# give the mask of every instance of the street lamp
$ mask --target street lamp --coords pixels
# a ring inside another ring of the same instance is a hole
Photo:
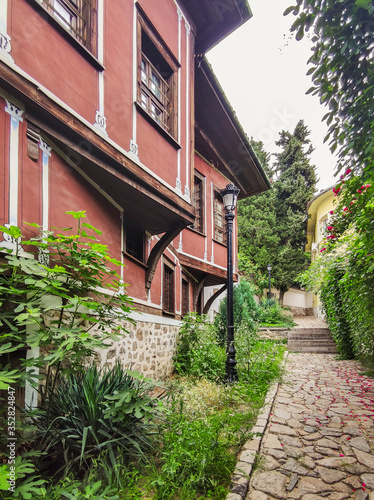
[[[234,339],[233,301],[233,269],[232,246],[232,241],[233,223],[235,216],[235,211],[239,190],[236,186],[231,184],[226,186],[221,192],[226,213],[225,217],[227,229],[227,328],[226,373],[225,378],[227,383],[232,384],[238,380],[236,365]]]
[[[269,286],[268,298],[270,301],[271,297],[271,272],[272,268],[271,264],[268,264],[267,267],[268,272]]]

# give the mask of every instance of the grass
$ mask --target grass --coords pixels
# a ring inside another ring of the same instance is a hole
[[[158,434],[153,436],[154,442],[145,462],[130,461],[123,450],[117,448],[116,469],[108,465],[108,458],[104,453],[96,458],[91,468],[83,478],[78,479],[71,475],[47,487],[41,495],[33,495],[33,500],[82,500],[88,498],[95,500],[225,500],[231,476],[236,464],[238,455],[243,445],[252,435],[252,429],[270,383],[281,376],[281,362],[285,346],[271,341],[259,339],[256,335],[246,336],[243,332],[238,332],[238,365],[239,383],[228,386],[219,381],[209,380],[202,376],[176,376],[164,382],[168,395],[164,409],[153,423],[157,425]]]

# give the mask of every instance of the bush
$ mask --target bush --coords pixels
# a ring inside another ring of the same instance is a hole
[[[351,232],[343,237],[311,265],[310,269],[300,277],[304,285],[308,290],[320,295],[327,322],[337,346],[341,358],[346,359],[357,358],[370,367],[374,367],[374,310],[372,306],[374,299],[374,280],[372,274],[372,269],[366,270],[366,254],[363,261],[363,249],[360,239],[357,234]]]
[[[256,317],[261,326],[268,327],[291,327],[296,326],[292,318],[284,314],[284,310],[281,306],[277,300],[271,299],[263,299],[259,304],[257,317]]]
[[[112,469],[117,470],[116,457],[117,449],[128,458],[144,458],[144,453],[151,448],[150,434],[156,430],[148,418],[154,416],[159,406],[159,400],[150,396],[155,384],[149,379],[145,379],[138,374],[125,371],[118,362],[113,368],[99,371],[94,364],[89,367],[82,373],[73,373],[60,379],[57,388],[49,393],[45,406],[30,413],[33,422],[37,429],[36,435],[39,439],[41,448],[45,454],[44,465],[49,471],[63,470],[65,475],[70,469],[87,471],[96,457],[105,452]]]
[[[251,283],[243,279],[233,288],[233,306],[234,322],[235,326],[242,325],[249,331],[255,331],[257,326],[256,321],[258,313],[258,306],[255,300],[255,296],[254,289]],[[219,313],[215,319],[215,326],[217,329],[219,338],[222,344],[225,344],[227,336],[227,296],[220,303]]]
[[[353,337],[347,316],[346,304],[342,296],[343,288],[341,281],[345,273],[342,259],[337,259],[329,268],[326,272],[325,278],[328,282],[328,286],[323,286],[321,293],[321,300],[327,315],[327,322],[329,326],[341,358],[344,359],[350,359],[354,358],[353,343]]]
[[[282,371],[281,367],[281,362],[284,348],[270,340],[260,339],[257,335],[247,331],[243,328],[238,328],[235,335],[236,341],[236,358],[238,362],[237,366],[239,379],[242,383],[245,381],[254,396],[257,392],[257,396],[261,397],[266,393],[268,386],[272,381],[280,376]]]
[[[196,377],[204,377],[210,380],[223,380],[225,367],[225,351],[219,344],[215,329],[206,316],[200,316],[195,313],[189,313],[183,320],[179,333],[175,355],[173,359],[175,369],[178,374]]]
[[[219,415],[214,415],[207,418],[191,418],[184,413],[183,402],[177,399],[169,410],[167,419],[165,423],[163,447],[160,456],[162,465],[158,478],[153,482],[157,492],[156,498],[161,499],[183,498],[176,495],[176,491],[207,493],[210,488],[215,487],[220,483],[229,480],[234,465],[237,457],[229,453],[227,445],[220,438],[225,423]],[[196,498],[194,495],[187,498]]]

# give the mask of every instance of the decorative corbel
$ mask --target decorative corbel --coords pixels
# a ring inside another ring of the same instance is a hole
[[[39,151],[40,133],[40,129],[28,122],[27,125],[27,130],[26,134],[27,138],[27,153],[30,159],[37,162],[39,158]]]
[[[203,314],[208,314],[209,310],[211,306],[218,296],[224,292],[227,288],[227,284],[225,284],[225,285],[214,293],[208,300],[205,305],[203,309]]]
[[[148,258],[147,265],[148,267],[146,273],[145,282],[145,286],[148,291],[151,286],[153,280],[157,265],[161,256],[167,247],[173,240],[186,226],[186,222],[181,222],[174,226],[165,233],[152,249]]]
[[[194,290],[193,305],[193,311],[195,311],[196,313],[197,308],[197,304],[199,295],[203,287],[205,282],[208,275],[206,273],[196,285]]]

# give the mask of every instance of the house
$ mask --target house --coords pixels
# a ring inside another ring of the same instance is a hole
[[[212,288],[219,292],[226,282],[226,254],[224,212],[220,190],[232,182],[240,189],[240,198],[268,190],[269,183],[237,119],[205,58],[205,53],[251,17],[250,8],[245,0],[109,0],[2,0],[0,6],[0,181],[4,200],[0,207],[0,224],[19,225],[29,238],[34,232],[25,222],[36,222],[45,227],[65,227],[67,211],[86,210],[88,222],[102,230],[101,243],[107,245],[112,256],[126,264],[121,274],[136,308],[134,325],[128,325],[131,334],[102,355],[102,363],[110,363],[118,356],[145,374],[159,376],[169,372],[180,319],[189,311],[207,312]]]
[[[334,206],[335,195],[333,191],[334,185],[320,191],[310,202],[308,206],[307,240],[306,251],[311,253],[311,261],[314,262],[319,254],[323,247],[321,244],[328,234],[327,227],[331,218],[331,213],[333,212],[335,205]],[[313,313],[316,317],[323,318],[319,296],[313,295]]]

